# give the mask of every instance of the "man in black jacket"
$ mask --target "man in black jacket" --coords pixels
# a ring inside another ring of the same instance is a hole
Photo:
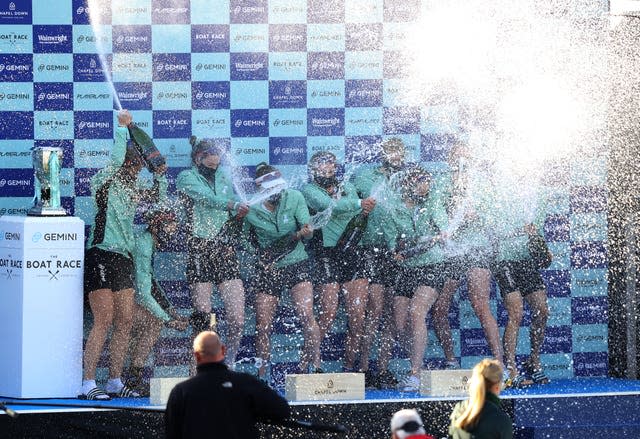
[[[264,419],[277,421],[286,419],[291,413],[287,401],[266,385],[251,375],[230,371],[224,363],[226,348],[215,332],[205,331],[196,336],[193,346],[197,367],[197,375],[175,386],[170,394],[165,413],[165,430],[167,439],[216,437],[227,438],[256,438],[260,435],[255,425],[257,420]]]

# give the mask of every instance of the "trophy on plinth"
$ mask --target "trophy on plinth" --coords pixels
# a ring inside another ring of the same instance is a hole
[[[63,153],[62,148],[56,147],[34,147],[32,150],[32,156],[34,172],[34,205],[28,212],[28,216],[65,216],[68,214],[61,205],[60,178],[60,172]]]

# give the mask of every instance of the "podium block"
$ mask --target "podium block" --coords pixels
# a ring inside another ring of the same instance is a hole
[[[290,374],[285,377],[285,396],[287,400],[292,401],[346,400],[357,399],[364,399],[365,395],[364,373],[323,373],[321,374]]]
[[[77,217],[24,217],[7,215],[0,217],[0,335],[0,396],[17,398],[53,398],[76,397],[79,393],[82,377],[84,232],[84,222]]]
[[[189,378],[187,377],[177,377],[173,378],[150,378],[150,405],[166,405],[171,390],[179,383]]]
[[[468,382],[472,374],[472,370],[422,370],[420,377],[420,394],[426,396],[468,396]]]

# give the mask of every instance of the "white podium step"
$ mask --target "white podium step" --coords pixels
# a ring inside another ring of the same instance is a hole
[[[322,373],[320,374],[290,374],[285,376],[285,396],[288,401],[299,401],[308,400],[312,401],[325,400],[341,400],[364,399],[365,395],[364,373]]]
[[[420,394],[427,396],[468,396],[468,382],[472,375],[472,370],[459,369],[461,370],[422,370],[420,376]]]

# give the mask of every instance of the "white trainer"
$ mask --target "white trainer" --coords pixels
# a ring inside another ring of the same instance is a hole
[[[399,385],[399,390],[402,392],[415,392],[419,391],[420,381],[419,377],[412,375],[408,375],[403,378]]]

